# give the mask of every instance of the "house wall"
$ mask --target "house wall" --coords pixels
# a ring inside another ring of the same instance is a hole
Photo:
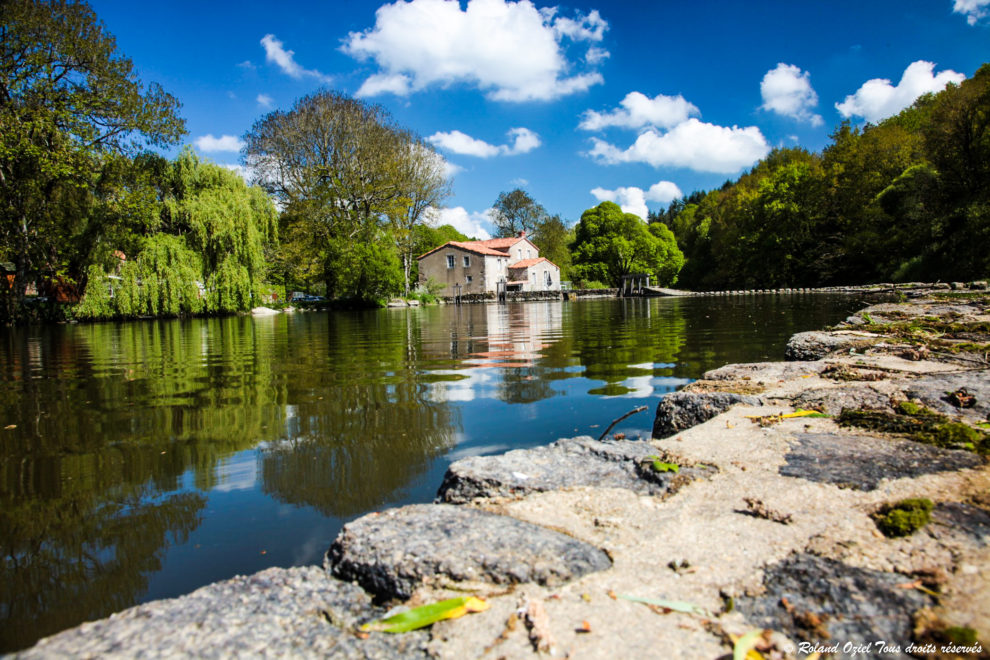
[[[419,283],[425,283],[430,278],[445,285],[445,289],[439,295],[454,296],[454,285],[462,284],[461,294],[482,293],[495,290],[495,283],[499,277],[499,264],[504,258],[477,254],[451,245],[419,260]],[[453,268],[448,267],[447,255],[452,255],[454,263]],[[465,256],[469,261],[469,266],[464,265]]]
[[[560,269],[548,262],[542,262],[526,269],[526,277],[527,283],[522,286],[522,291],[557,291],[561,290],[560,279]],[[544,272],[549,272],[551,281],[549,286],[546,284]]]
[[[522,260],[539,257],[539,249],[528,239],[522,239],[511,246],[509,252],[509,265]]]

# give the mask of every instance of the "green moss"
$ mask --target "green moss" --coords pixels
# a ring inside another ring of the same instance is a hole
[[[925,525],[930,521],[930,514],[934,507],[933,503],[927,498],[904,499],[896,504],[884,506],[874,517],[877,528],[887,537],[902,537],[910,535]]]
[[[944,634],[950,643],[961,646],[975,646],[978,642],[976,631],[972,628],[957,626],[947,627]]]
[[[990,435],[985,431],[960,422],[954,422],[945,416],[909,401],[899,402],[895,408],[896,414],[883,411],[846,409],[842,411],[837,420],[841,426],[865,428],[874,431],[907,435],[913,441],[948,449],[958,449],[970,451],[985,455],[990,454]]]

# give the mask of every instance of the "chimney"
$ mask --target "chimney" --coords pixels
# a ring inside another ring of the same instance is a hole
[[[525,238],[527,233],[525,229],[524,229],[517,231],[517,237],[520,238]]]

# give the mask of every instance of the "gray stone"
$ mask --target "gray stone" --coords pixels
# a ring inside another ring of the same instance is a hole
[[[770,362],[731,364],[706,372],[702,378],[706,380],[749,380],[760,383],[775,383],[792,379],[807,375],[820,373],[825,367],[826,363],[822,361],[804,362],[792,362]]]
[[[847,641],[856,646],[886,639],[888,644],[904,647],[912,637],[912,616],[916,611],[933,603],[932,598],[916,590],[897,587],[907,581],[905,575],[875,571],[852,566],[830,559],[807,554],[796,554],[766,569],[764,580],[765,592],[758,596],[739,599],[736,604],[738,610],[756,627],[772,629],[783,633],[793,640],[826,645],[839,644],[839,658],[855,657],[852,650],[842,651]],[[868,652],[860,652],[857,657],[880,657],[871,646]],[[899,654],[883,654],[882,657],[909,657]]]
[[[335,576],[358,583],[379,600],[408,599],[420,584],[448,579],[454,581],[480,581],[497,584],[534,583],[555,586],[589,573],[611,568],[611,561],[603,551],[577,539],[527,522],[474,509],[443,504],[407,506],[365,516],[345,525],[327,553],[327,565]]]
[[[723,412],[735,404],[760,405],[761,401],[758,397],[726,392],[709,392],[705,393],[683,392],[676,392],[662,398],[658,405],[652,433],[652,437],[657,439],[669,437],[677,433],[702,423]]]
[[[314,566],[288,569],[271,568],[250,576],[241,576],[206,586],[180,598],[156,601],[133,607],[103,620],[87,623],[41,640],[33,647],[13,656],[17,658],[162,658],[185,657],[212,658],[246,657],[395,658],[427,658],[428,633],[420,631],[398,635],[373,634],[362,640],[353,633],[359,624],[384,615],[384,610],[372,605],[370,597],[354,585],[331,578],[324,570]]]
[[[828,387],[811,388],[800,393],[792,399],[792,404],[798,408],[819,410],[832,415],[837,415],[846,409],[890,410],[891,401],[905,398],[897,383],[889,381],[876,381],[874,382],[845,382]]]
[[[915,400],[932,409],[955,418],[959,417],[975,422],[982,422],[990,419],[990,370],[983,370],[927,376],[910,381],[904,388],[905,393],[910,399]],[[968,408],[961,408],[952,403],[948,394],[965,388],[969,395],[973,397],[973,406]]]
[[[865,435],[807,433],[796,436],[795,446],[785,455],[786,464],[778,469],[781,475],[865,490],[875,490],[883,479],[895,479],[939,472],[979,467],[985,463],[982,458],[971,452],[941,449],[907,440],[883,439]]]
[[[876,343],[878,339],[866,337],[822,331],[809,331],[793,335],[786,345],[785,352],[785,359],[789,361],[812,361],[821,359],[839,352],[860,351]]]
[[[647,442],[627,440],[600,442],[587,436],[559,440],[549,445],[532,449],[510,451],[502,455],[466,458],[455,462],[448,468],[437,496],[439,501],[450,503],[463,503],[477,497],[513,496],[584,486],[615,487],[653,495],[669,494],[701,473],[698,468],[682,468],[679,473],[658,473],[650,467],[650,457],[658,453],[657,448]]]

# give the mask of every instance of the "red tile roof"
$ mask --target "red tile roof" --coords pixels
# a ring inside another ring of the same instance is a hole
[[[527,268],[538,264],[542,262],[547,262],[556,267],[557,266],[544,257],[539,257],[520,261],[509,265],[509,270],[513,270]]]
[[[479,241],[476,242],[488,248],[497,250],[506,251],[514,244],[525,239],[525,237],[514,236],[514,237],[488,239],[489,240]]]
[[[442,249],[452,247],[461,249],[478,254],[503,257],[508,257],[506,253],[486,246],[484,241],[470,241],[464,242],[454,241],[450,241],[419,256],[417,259],[421,259]]]

